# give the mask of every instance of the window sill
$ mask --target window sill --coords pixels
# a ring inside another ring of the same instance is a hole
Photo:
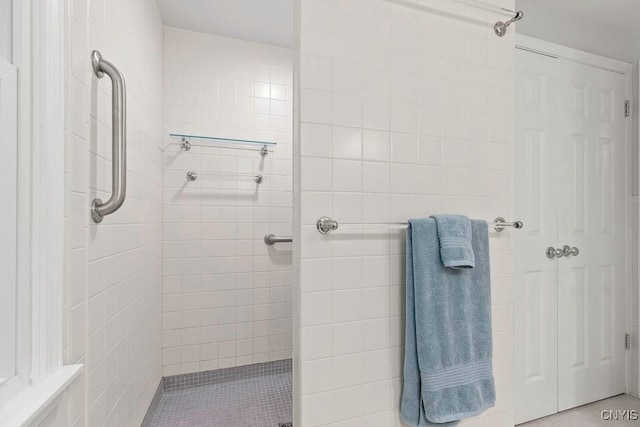
[[[28,425],[47,409],[50,404],[67,389],[72,382],[77,378],[83,369],[83,365],[69,365],[63,366],[60,371],[46,380],[42,382],[29,387],[21,392],[0,409],[0,425],[4,427],[20,427]]]

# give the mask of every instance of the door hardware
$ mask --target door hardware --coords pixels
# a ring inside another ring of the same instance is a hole
[[[546,256],[550,259],[558,258],[562,258],[565,254],[564,250],[559,248],[557,249],[551,246],[546,249]]]
[[[565,245],[564,247],[563,245],[563,256],[567,257],[570,256],[575,256],[579,255],[580,252],[578,248],[576,247],[570,247],[569,245]]]

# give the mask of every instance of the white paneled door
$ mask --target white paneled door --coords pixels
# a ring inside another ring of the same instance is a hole
[[[546,248],[557,241],[558,227],[557,215],[558,209],[557,191],[558,175],[558,91],[556,59],[519,50],[516,53],[517,74],[516,89],[516,142],[514,150],[517,164],[515,171],[517,192],[515,211],[526,225],[519,233],[514,233],[516,285],[514,291],[515,302],[523,302],[514,312],[516,327],[515,366],[518,390],[514,411],[521,417],[520,422],[557,412],[557,289],[558,263],[549,261],[545,254]]]
[[[558,318],[559,322],[558,383],[558,403],[560,411],[617,394],[625,392],[624,304],[625,292],[625,241],[626,237],[625,212],[625,158],[624,75],[562,60],[558,60],[559,92],[559,146],[560,172],[558,190],[558,245],[578,248],[580,254],[566,256],[558,260]]]
[[[519,423],[625,392],[624,306],[625,284],[625,172],[624,75],[535,53],[519,50],[517,54],[516,103],[516,216],[524,218],[525,229],[515,235],[515,419]]]

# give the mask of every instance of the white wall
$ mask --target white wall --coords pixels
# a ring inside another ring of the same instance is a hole
[[[165,27],[164,131],[165,147],[164,183],[163,316],[163,363],[165,376],[291,358],[291,244],[267,246],[262,239],[266,233],[291,236],[292,206],[292,51],[287,49]],[[180,152],[177,141],[168,138],[169,132],[278,142],[277,148],[263,159],[258,151],[241,149],[236,145],[229,148],[214,148],[220,144],[192,141],[205,147],[194,146],[189,152]],[[199,174],[197,181],[187,183],[185,176],[188,170]],[[253,174],[263,174],[264,182],[258,186],[253,181]]]
[[[294,348],[296,384],[300,384],[301,399],[294,424],[306,426],[337,425],[398,426],[403,363],[405,231],[342,229],[329,236],[321,236],[314,225],[319,216],[328,215],[343,223],[404,221],[439,213],[460,213],[490,221],[499,216],[512,216],[512,149],[513,139],[514,33],[499,39],[490,28],[499,16],[452,2],[395,2],[382,0],[329,2],[313,0],[297,2],[301,54],[297,60],[301,97],[293,112],[300,115],[300,140],[296,139],[295,169],[300,176],[300,186],[294,192],[294,230],[299,230],[300,258],[294,263],[296,297],[302,301],[295,318],[301,329]],[[488,426],[513,426],[513,324],[511,232],[507,233],[491,233],[491,252],[494,352],[494,368],[497,390],[497,406],[465,425]],[[513,0],[489,2],[513,9]]]
[[[605,29],[591,23],[577,20],[570,20],[560,16],[552,11],[525,5],[519,7],[525,12],[525,18],[516,25],[517,32],[525,35],[607,57],[633,63],[636,49],[633,38],[628,34],[616,32],[617,28]],[[620,14],[625,12],[621,9]],[[636,55],[635,60],[639,59]]]
[[[640,31],[635,31],[633,35],[632,36],[632,51],[631,62],[636,62],[640,61]]]
[[[12,62],[13,24],[13,0],[0,0],[0,56],[10,62]]]
[[[69,394],[69,423],[80,426],[139,426],[161,378],[161,236],[162,200],[162,26],[154,0],[90,0],[65,2],[68,8],[66,30],[67,54],[65,127],[66,135],[66,262],[64,363],[85,363],[85,373],[71,386]],[[125,76],[127,87],[128,188],[126,201],[121,209],[96,226],[90,219],[90,202],[97,196],[105,200],[109,197],[111,186],[111,83],[108,77],[98,80],[91,71],[90,56],[92,49],[99,49],[105,58],[117,66]]]

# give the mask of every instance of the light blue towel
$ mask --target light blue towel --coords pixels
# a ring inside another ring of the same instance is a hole
[[[475,258],[472,246],[472,233],[471,222],[468,217],[461,215],[435,215],[430,217],[435,219],[440,246],[440,256],[445,267],[460,269],[475,268]]]
[[[406,290],[406,320],[404,384],[401,406],[401,416],[406,423],[413,426],[427,426],[433,423],[444,423],[457,424],[457,420],[478,415],[495,404],[495,389],[492,370],[492,342],[488,227],[485,221],[471,221],[473,250],[476,256],[476,265],[474,269],[458,270],[444,267],[440,258],[436,223],[434,219],[410,220],[407,237]]]

